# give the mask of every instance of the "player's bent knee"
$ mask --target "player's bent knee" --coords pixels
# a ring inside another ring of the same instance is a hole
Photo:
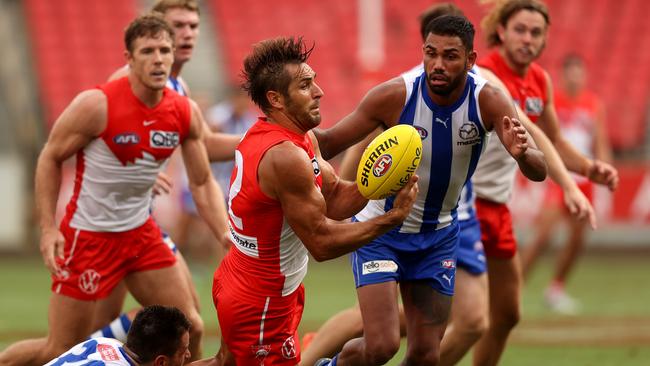
[[[462,333],[464,338],[475,340],[479,339],[487,330],[489,324],[489,320],[486,314],[471,316],[465,320],[461,325],[460,323],[459,329]]]
[[[511,329],[515,327],[519,322],[521,318],[521,314],[518,308],[510,309],[507,311],[502,311],[496,316],[492,320],[493,326],[503,329]]]
[[[381,365],[386,363],[392,359],[394,355],[398,352],[400,345],[400,337],[393,337],[387,336],[382,338],[379,342],[375,342],[371,345],[366,344],[366,360],[368,360],[370,364],[377,365]]]
[[[413,347],[407,350],[406,359],[406,364],[413,365],[438,365],[440,358],[440,353],[439,349],[435,349],[430,347]]]

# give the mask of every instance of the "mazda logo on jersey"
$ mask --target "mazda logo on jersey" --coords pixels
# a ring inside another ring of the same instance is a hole
[[[137,144],[140,142],[140,138],[138,134],[133,132],[126,132],[121,134],[120,134],[113,137],[113,142],[119,145],[132,145]]]
[[[166,131],[152,130],[150,133],[150,145],[152,148],[165,149],[172,149],[178,146],[180,142],[179,132]]]
[[[457,141],[457,145],[460,146],[469,145],[473,145],[477,144],[481,142],[481,138],[479,136],[479,132],[478,128],[475,123],[471,122],[466,122],[459,128],[458,133],[460,139],[465,141]]]

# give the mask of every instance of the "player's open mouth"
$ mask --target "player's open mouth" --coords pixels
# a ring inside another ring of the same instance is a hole
[[[185,51],[189,51],[193,49],[193,45],[189,44],[182,44],[184,45],[180,45],[179,48],[180,49]]]
[[[164,77],[162,78],[166,77],[166,73],[163,71],[155,71],[151,73],[152,76],[157,77]]]

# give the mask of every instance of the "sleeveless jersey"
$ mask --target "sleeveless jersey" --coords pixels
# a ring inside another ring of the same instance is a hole
[[[422,139],[423,149],[422,159],[418,170],[420,191],[409,215],[398,230],[403,233],[415,233],[432,231],[448,226],[457,219],[457,207],[462,188],[472,175],[482,152],[488,135],[481,118],[478,98],[481,90],[486,82],[483,78],[468,73],[466,84],[461,97],[451,106],[439,106],[434,103],[427,92],[426,75],[421,68],[412,70],[402,75],[406,88],[405,105],[400,116],[398,123],[412,125],[418,130]],[[366,207],[354,217],[360,221],[365,221],[382,214],[392,208],[394,196],[386,199],[370,201]]]
[[[260,188],[258,178],[258,166],[265,153],[272,147],[288,140],[306,152],[312,162],[314,169],[314,184],[320,189],[322,181],[312,142],[307,134],[301,135],[260,118],[248,131],[238,146],[235,153],[235,167],[232,174],[229,195],[229,220],[231,236],[234,245],[222,262],[218,270],[224,278],[223,282],[257,296],[287,296],[294,292],[300,285],[307,271],[308,258],[306,249],[301,241],[285,220],[280,202],[267,196]]]
[[[99,337],[91,339],[78,344],[65,353],[46,364],[45,366],[135,366],[136,364],[128,355],[124,350],[122,342],[115,339]]]
[[[569,96],[562,90],[557,90],[554,96],[554,102],[563,136],[583,155],[589,157],[593,157],[593,144],[595,137],[594,133],[600,108],[600,103],[599,99],[594,93],[585,90],[573,98]],[[575,180],[579,182],[587,182],[588,180],[583,176],[572,174]]]
[[[523,78],[510,69],[498,51],[493,51],[484,59],[479,62],[480,66],[490,70],[504,83],[514,100],[532,121],[536,122],[543,111],[548,98],[546,80],[543,69],[537,63],[532,63]],[[507,203],[512,193],[515,175],[517,168],[516,162],[497,138],[493,138],[487,145],[486,152],[479,162],[476,173],[473,178],[474,189],[477,196],[498,203]]]
[[[183,87],[183,85],[181,81],[182,80],[180,77],[176,78],[169,76],[166,83],[166,87],[176,92],[180,95],[183,96],[187,96],[187,92],[186,91]]]
[[[128,78],[124,77],[97,87],[106,95],[108,111],[106,129],[95,139],[77,153],[75,182],[72,196],[67,206],[65,218],[73,228],[98,232],[122,232],[141,226],[150,216],[151,192],[155,179],[176,147],[181,144],[188,134],[191,115],[189,100],[166,88],[163,91],[163,97],[159,104],[152,108],[147,107],[132,93]]]

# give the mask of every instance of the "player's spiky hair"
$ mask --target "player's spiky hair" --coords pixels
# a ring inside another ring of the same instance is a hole
[[[291,37],[279,37],[281,38],[270,39],[262,41],[254,45],[253,52],[247,56],[244,62],[244,69],[242,73],[244,78],[244,82],[242,86],[249,94],[254,103],[258,105],[265,113],[271,109],[271,105],[266,96],[267,91],[274,90],[284,95],[288,95],[288,89],[291,79],[286,70],[284,65],[291,64],[300,64],[306,62],[314,48],[313,44],[309,49],[304,43],[302,37],[295,38]]]

